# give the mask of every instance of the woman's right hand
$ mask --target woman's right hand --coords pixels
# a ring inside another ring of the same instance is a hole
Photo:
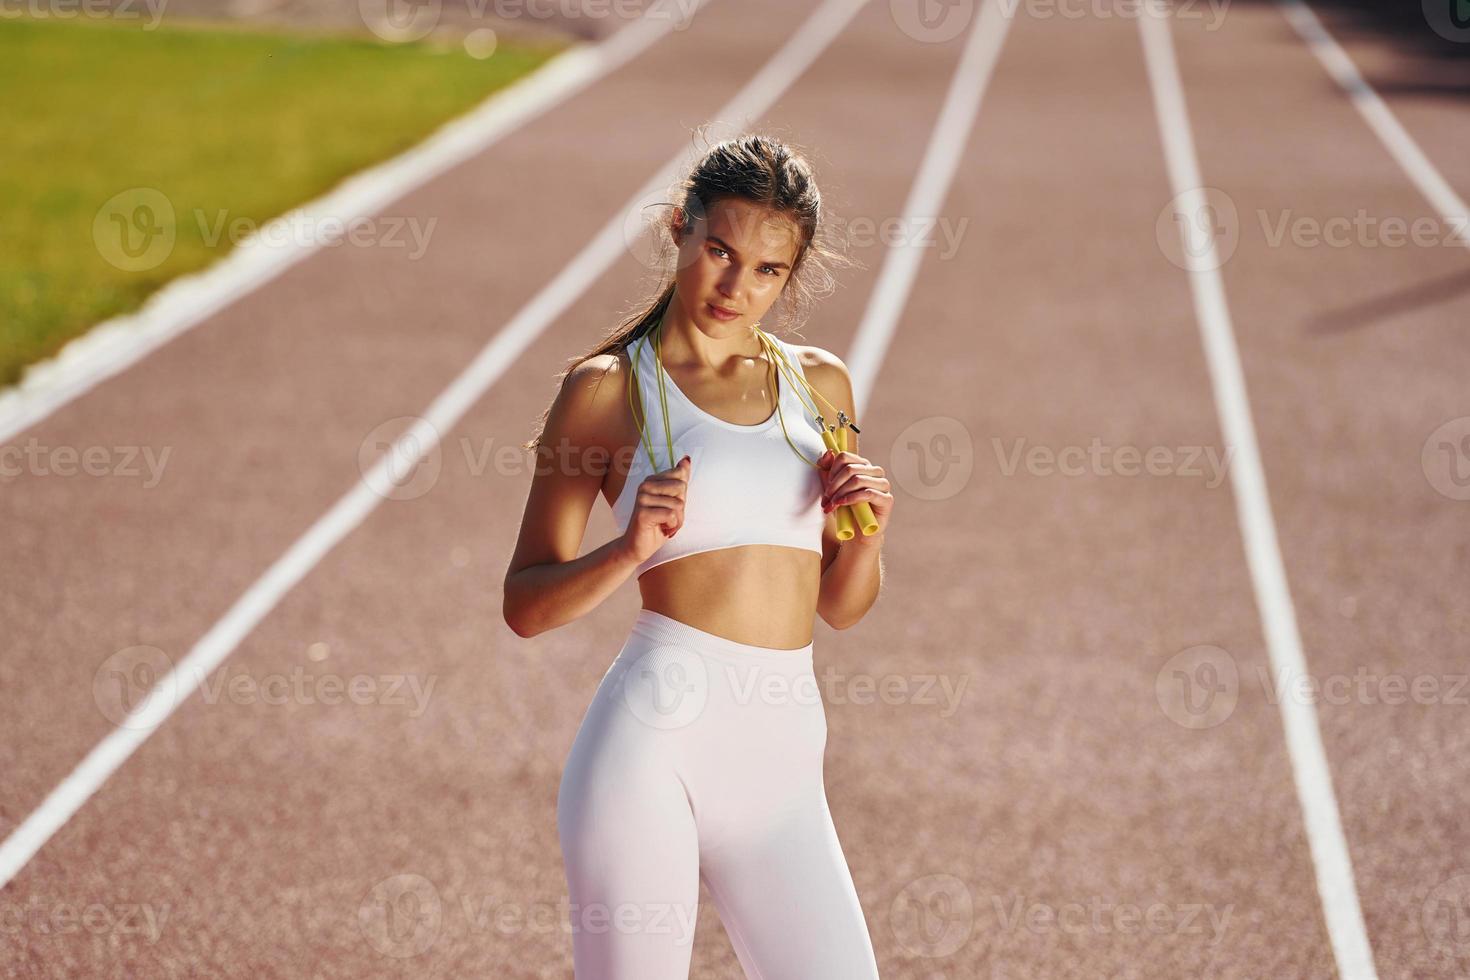
[[[682,527],[689,473],[692,467],[692,458],[686,455],[673,468],[650,475],[644,479],[638,488],[633,511],[623,538],[630,555],[640,563],[648,558]]]

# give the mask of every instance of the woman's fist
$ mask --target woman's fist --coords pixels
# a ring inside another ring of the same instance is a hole
[[[640,563],[649,557],[682,527],[689,474],[692,468],[692,459],[686,455],[673,468],[653,474],[644,479],[638,488],[633,511],[623,537],[630,554]]]
[[[830,513],[839,507],[866,501],[870,506],[879,530],[869,537],[859,533],[851,542],[866,544],[869,538],[879,541],[893,510],[894,499],[884,469],[850,450],[835,454],[829,449],[817,462],[822,472],[824,490],[821,503],[825,512]]]

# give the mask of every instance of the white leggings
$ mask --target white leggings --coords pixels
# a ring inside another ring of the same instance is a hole
[[[562,774],[557,803],[558,830],[569,891],[576,980],[688,980],[700,880],[704,879],[748,980],[876,980],[878,972],[866,921],[828,809],[822,775],[828,724],[813,670],[812,645],[793,651],[742,644],[643,608],[585,713]]]

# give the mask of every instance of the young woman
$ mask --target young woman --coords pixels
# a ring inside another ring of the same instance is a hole
[[[558,793],[558,829],[569,891],[575,974],[578,980],[685,980],[691,959],[699,881],[705,880],[745,973],[751,980],[865,980],[878,977],[869,931],[828,808],[822,777],[827,724],[813,669],[813,623],[817,613],[838,630],[853,626],[875,602],[881,583],[880,548],[894,501],[882,469],[854,451],[827,452],[814,415],[831,425],[856,415],[849,376],[841,360],[822,349],[779,341],[757,325],[779,298],[791,309],[841,256],[825,244],[819,194],[809,162],[778,139],[749,135],[712,146],[679,186],[667,229],[678,262],[656,300],[570,367],[535,439],[538,464],[505,584],[504,616],[517,635],[530,637],[584,616],[635,573],[643,607],[587,710],[567,759]],[[589,511],[599,491],[611,506],[620,535],[578,558]],[[838,544],[833,509],[866,500],[879,528]]]

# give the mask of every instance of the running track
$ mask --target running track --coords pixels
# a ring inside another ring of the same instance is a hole
[[[915,39],[886,4],[712,0],[682,29],[383,210],[439,220],[426,256],[375,248],[322,250],[6,441],[9,446],[169,448],[163,479],[24,474],[3,483],[0,854],[15,861],[22,826],[116,727],[118,651],[145,644],[179,663],[293,554],[297,558],[213,678],[367,677],[381,698],[357,705],[193,692],[35,841],[0,894],[0,972],[17,977],[571,976],[554,808],[561,763],[586,704],[638,606],[633,585],[587,618],[527,642],[503,626],[498,593],[530,475],[492,456],[524,439],[566,357],[587,346],[634,296],[644,268],[631,250],[585,251],[712,115],[755,105],[755,124],[813,149],[833,211],[851,221],[924,216],[961,235],[955,249],[854,242],[862,261],[802,331],[855,368],[865,448],[901,487],[882,600],[856,630],[816,629],[829,713],[828,794],[886,977],[1470,977],[1467,742],[1467,507],[1424,444],[1443,423],[1468,416],[1470,248],[1271,244],[1261,220],[1439,214],[1311,50],[1275,3],[1181,8],[1168,25],[1126,16],[979,13],[947,41]],[[367,508],[308,560],[301,543],[352,496],[364,437],[393,440],[511,324],[520,340],[441,438],[429,491]],[[1388,85],[1384,104],[1451,190],[1470,194],[1463,107]],[[1184,260],[1169,208],[1190,161],[1238,214],[1220,263]],[[1164,447],[1169,475],[1124,476],[1108,463],[1071,475],[1008,458],[1022,447]],[[694,977],[740,975],[710,904],[695,938]],[[1269,504],[1253,511],[1245,446],[1212,472],[1244,407]],[[1334,697],[1272,701],[1295,639],[1307,669]],[[576,259],[588,287],[539,321],[526,305]],[[1395,49],[1342,34],[1343,51],[1374,81],[1396,76]],[[911,693],[861,704],[861,677]],[[1385,704],[1393,674],[1432,696]],[[587,548],[614,533],[599,507]]]

